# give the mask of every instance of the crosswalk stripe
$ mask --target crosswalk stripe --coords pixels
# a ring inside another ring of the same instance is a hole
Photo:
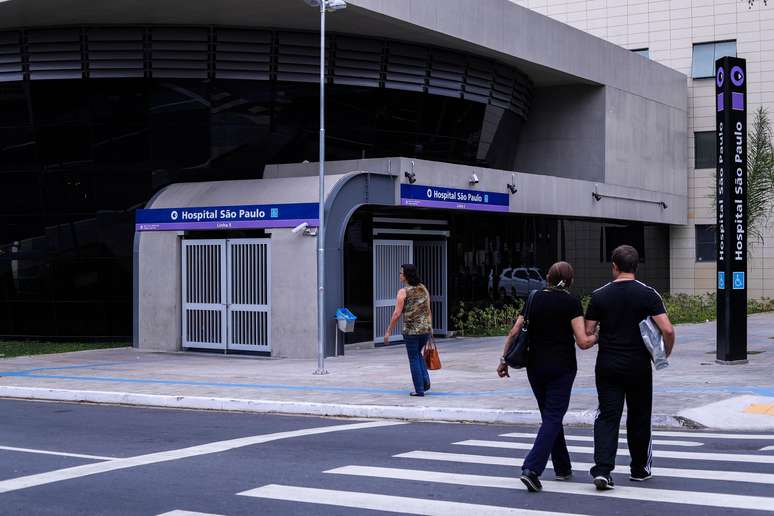
[[[83,454],[45,450],[24,448],[5,446],[0,446],[0,450],[28,453],[49,455],[69,457],[105,461],[117,460],[116,457],[99,456]]]
[[[160,514],[156,516],[223,516],[217,514],[196,512],[181,510],[175,510]]]
[[[611,491],[597,491],[591,483],[582,484],[573,482],[542,481],[544,491],[557,493],[607,497],[656,502],[695,505],[711,507],[769,511],[774,511],[774,498],[731,494],[678,490],[669,490],[652,488],[618,487]],[[326,471],[325,473],[393,479],[408,480],[480,487],[512,489],[524,489],[516,482],[514,477],[500,477],[393,468],[357,466],[347,466]]]
[[[764,464],[774,464],[774,456],[769,455],[732,454],[699,452],[690,452],[667,450],[655,450],[651,453],[654,457],[695,460],[731,462],[759,463]],[[532,448],[532,444],[526,443],[508,442],[481,440],[467,440],[454,443],[456,445],[497,448],[528,450]],[[569,446],[567,448],[569,452],[585,454],[594,454],[594,447]],[[628,451],[620,448],[619,453],[628,456]]]
[[[662,440],[656,439],[651,442],[655,445],[672,446],[695,447],[702,446],[703,442],[691,441],[669,440]],[[525,438],[534,439],[537,435],[534,433],[508,433],[504,434],[500,434],[500,437],[513,438]],[[591,436],[584,436],[566,435],[565,433],[565,441],[572,441],[593,442],[594,438]],[[618,443],[627,443],[626,438],[620,438]]]
[[[137,467],[224,452],[240,448],[286,439],[324,434],[336,432],[386,427],[406,424],[405,422],[391,421],[371,421],[366,422],[330,425],[275,433],[242,437],[190,446],[185,448],[162,451],[108,461],[71,467],[4,480],[0,480],[0,494],[77,478]]]
[[[718,480],[751,483],[774,485],[774,474],[768,473],[755,473],[725,470],[721,471],[711,470],[653,467],[652,472],[653,476],[706,480]],[[413,451],[393,456],[397,458],[403,458],[452,462],[518,467],[522,467],[523,459],[507,457],[423,451]],[[594,464],[573,461],[572,464],[576,471],[582,471],[587,472]],[[619,464],[621,466],[628,469],[628,464]],[[547,465],[546,469],[552,469],[551,465]]]
[[[760,451],[774,451],[774,446],[767,446],[762,448],[761,447]]]
[[[719,433],[697,432],[659,431],[653,431],[651,435],[663,437],[679,437],[702,438],[712,438],[738,440],[774,440],[774,434],[727,434]],[[622,429],[620,433],[625,434],[625,430]]]
[[[344,507],[410,514],[436,516],[447,516],[451,514],[478,514],[511,516],[515,515],[536,516],[567,516],[575,513],[555,512],[496,506],[415,498],[359,492],[322,489],[271,484],[237,494],[242,496]]]

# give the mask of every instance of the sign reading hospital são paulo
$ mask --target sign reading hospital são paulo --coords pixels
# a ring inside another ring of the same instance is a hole
[[[422,185],[401,184],[401,205],[406,206],[444,208],[485,211],[507,212],[509,205],[509,196],[504,193],[479,191]]]
[[[312,226],[319,226],[318,203],[300,203],[294,204],[253,205],[236,206],[140,209],[136,211],[136,231],[204,230],[216,230],[293,227],[305,222]]]
[[[724,57],[715,62],[716,76],[717,180],[716,203],[717,225],[717,344],[716,357],[719,362],[730,362],[745,361],[747,357],[747,294],[746,287],[747,251],[747,208],[746,204],[747,174],[747,140],[746,63],[744,59],[732,57]]]

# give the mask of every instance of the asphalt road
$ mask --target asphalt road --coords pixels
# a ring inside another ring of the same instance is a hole
[[[628,481],[625,448],[620,451],[615,490],[599,494],[592,485],[586,469],[592,460],[589,428],[567,430],[576,473],[572,482],[556,482],[550,469],[543,475],[545,490],[539,494],[527,493],[517,478],[521,461],[529,449],[535,428],[452,424],[409,423],[207,412],[0,400],[0,514],[142,514],[294,515],[323,514],[348,515],[404,512],[414,514],[547,514],[693,514],[712,515],[763,514],[774,509],[774,435],[722,434],[683,432],[654,435],[654,479],[642,484]]]

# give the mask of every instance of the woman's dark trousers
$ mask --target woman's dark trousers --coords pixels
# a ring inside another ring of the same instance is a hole
[[[423,357],[421,351],[429,339],[430,334],[409,335],[405,334],[403,336],[405,343],[408,356],[411,374],[415,392],[418,394],[424,394],[425,386],[430,384],[429,374]]]
[[[550,454],[556,475],[563,475],[571,472],[571,463],[563,432],[563,418],[568,408],[576,370],[543,368],[539,367],[527,367],[528,378],[540,410],[542,422],[532,448],[524,461],[523,468],[528,469],[539,475],[543,473]]]

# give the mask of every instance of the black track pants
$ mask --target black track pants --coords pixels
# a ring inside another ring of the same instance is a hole
[[[596,382],[599,405],[599,412],[594,425],[594,457],[595,465],[591,470],[591,476],[607,475],[614,469],[619,437],[619,428],[625,401],[627,409],[627,438],[631,459],[631,473],[635,475],[650,474],[652,461],[651,438],[652,388],[652,373],[649,367],[626,372],[615,371],[598,366],[596,370]]]

